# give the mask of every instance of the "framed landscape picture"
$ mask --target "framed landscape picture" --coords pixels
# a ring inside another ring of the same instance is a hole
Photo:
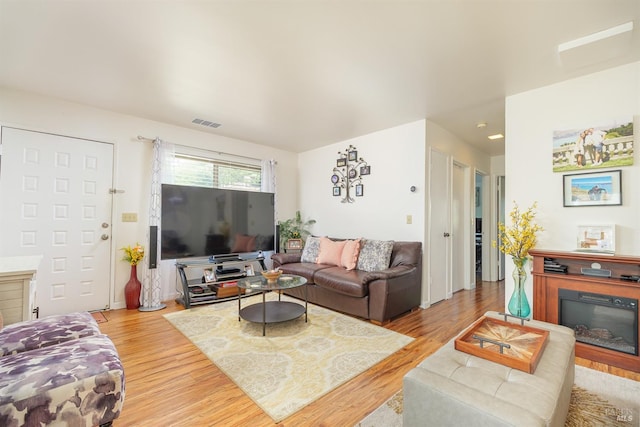
[[[612,171],[587,173],[579,174],[569,174],[563,176],[563,203],[564,207],[591,206],[622,205],[621,170],[614,170]]]

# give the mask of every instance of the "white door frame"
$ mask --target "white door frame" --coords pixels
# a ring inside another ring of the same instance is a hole
[[[96,228],[97,233],[108,235],[109,254],[108,258],[109,262],[108,271],[108,276],[106,294],[107,296],[105,308],[113,308],[113,304],[115,300],[114,295],[115,259],[114,255],[115,250],[113,245],[115,233],[114,226],[114,212],[115,202],[112,197],[109,203],[108,213],[101,215],[102,221],[108,221],[106,229],[104,226],[98,231]],[[110,146],[112,159],[110,161],[111,165],[109,169],[111,176],[111,180],[106,185],[108,188],[104,190],[111,192],[114,182],[116,165],[115,161],[116,157],[116,143],[110,142],[100,141],[94,138],[89,137],[66,135],[59,132],[37,129],[6,123],[0,123],[0,128],[4,128],[27,132],[31,132],[43,135],[50,135],[54,138],[67,138],[71,140],[79,140],[101,144],[103,147]],[[105,152],[100,155],[104,156]]]

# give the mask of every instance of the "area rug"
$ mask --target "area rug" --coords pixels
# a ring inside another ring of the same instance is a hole
[[[277,423],[325,394],[370,368],[411,342],[412,338],[378,326],[310,304],[308,310],[308,323],[304,322],[304,316],[291,321],[267,325],[266,336],[262,337],[262,325],[238,319],[238,301],[230,301],[167,314],[163,316],[191,341],[263,410]],[[241,300],[243,307],[260,302],[262,297],[258,295]],[[277,294],[267,294],[267,300],[277,299]],[[282,300],[298,301],[283,295]]]
[[[572,392],[568,416],[564,427],[591,427],[614,426],[635,427],[639,426],[640,400],[640,382],[611,375],[576,365],[574,385]],[[402,389],[384,403],[354,427],[402,427],[402,416],[403,402]]]

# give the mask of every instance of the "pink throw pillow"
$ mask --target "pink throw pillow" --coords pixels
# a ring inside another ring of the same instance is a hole
[[[317,261],[318,264],[326,264],[338,266],[342,266],[341,261],[342,253],[346,243],[346,241],[333,241],[325,237],[320,237],[320,247],[318,256]]]
[[[356,268],[358,257],[360,250],[360,238],[355,240],[347,240],[342,253],[341,260],[341,265],[348,270],[353,270]]]

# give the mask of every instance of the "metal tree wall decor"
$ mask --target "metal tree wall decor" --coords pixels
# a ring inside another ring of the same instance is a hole
[[[363,196],[364,192],[362,181],[362,177],[370,174],[370,167],[362,157],[358,157],[358,153],[356,147],[349,145],[349,147],[343,151],[338,153],[338,158],[331,177],[331,181],[333,185],[333,196],[343,196],[341,203],[352,203],[356,200],[350,195],[355,194],[355,198]]]

